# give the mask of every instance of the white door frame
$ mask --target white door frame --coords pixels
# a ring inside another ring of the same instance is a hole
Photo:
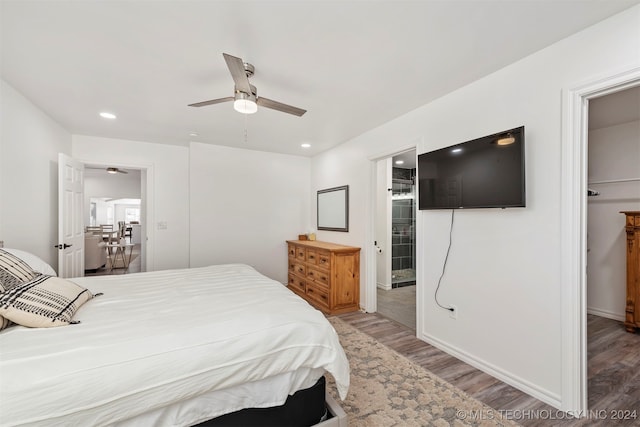
[[[586,298],[587,292],[586,261],[587,204],[588,104],[589,100],[640,85],[640,66],[604,76],[563,90],[562,142],[561,201],[561,274],[562,292],[561,297],[562,317],[562,371],[561,409],[579,416],[588,411],[587,390],[587,349]]]
[[[377,312],[377,304],[376,262],[377,252],[374,247],[375,237],[376,194],[377,180],[377,161],[408,151],[416,150],[416,157],[418,152],[422,147],[422,139],[420,138],[412,143],[379,153],[373,156],[368,157],[369,162],[370,178],[368,196],[369,213],[367,221],[366,236],[366,243],[367,247],[365,252],[366,262],[366,276],[364,294],[365,299],[363,309],[367,312]],[[421,322],[420,324],[422,306],[420,297],[421,291],[419,284],[421,279],[422,269],[418,267],[418,262],[420,254],[419,243],[421,232],[421,221],[419,221],[420,215],[417,215],[416,222],[416,308],[416,332],[418,335],[421,331]],[[418,186],[416,181],[416,194],[418,194]]]

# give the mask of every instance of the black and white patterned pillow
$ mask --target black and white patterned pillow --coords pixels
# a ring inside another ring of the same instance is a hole
[[[16,286],[34,279],[40,273],[35,272],[25,261],[13,254],[2,249],[0,249],[0,292],[4,292],[9,290]]]
[[[45,275],[41,275],[30,281],[18,285],[0,294],[0,316],[21,325],[29,327],[51,327],[62,326],[77,322],[71,320],[78,309],[87,301],[93,297],[92,293],[87,289],[73,282],[61,278]]]

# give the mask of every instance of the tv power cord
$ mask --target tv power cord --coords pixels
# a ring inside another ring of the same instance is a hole
[[[453,312],[456,310],[452,307],[443,306],[443,305],[439,303],[437,295],[441,284],[441,282],[445,273],[447,263],[450,251],[452,244],[452,234],[454,222],[454,215],[455,209],[451,209],[451,218],[449,234],[449,241],[447,250],[445,258],[443,265],[441,274],[438,281],[437,287],[434,294],[434,298],[437,305],[443,309],[448,311]]]

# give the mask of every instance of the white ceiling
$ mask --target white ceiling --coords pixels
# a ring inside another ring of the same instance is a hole
[[[1,0],[1,77],[72,133],[182,145],[192,141],[301,155],[314,155],[380,125],[635,4],[640,0],[508,1],[298,1],[70,1],[66,0],[44,1]],[[221,53],[238,56],[257,67],[252,81],[259,95],[309,110],[302,118],[263,108],[248,117],[234,111],[231,102],[193,109],[186,104],[233,95],[233,83]],[[99,111],[114,112],[119,118],[112,122],[98,117]],[[313,145],[309,150],[299,148],[304,141]]]
[[[589,102],[589,129],[598,129],[640,120],[640,86],[639,86],[594,99]]]
[[[397,154],[392,157],[393,167],[397,168],[408,169],[412,169],[416,168],[416,149]],[[402,164],[397,164],[396,161],[402,161]]]

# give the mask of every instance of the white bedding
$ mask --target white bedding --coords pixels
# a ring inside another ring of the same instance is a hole
[[[349,383],[349,365],[334,330],[325,317],[279,283],[265,277],[247,265],[233,264],[191,269],[71,279],[95,293],[105,293],[84,304],[74,317],[82,324],[46,329],[32,329],[14,326],[0,333],[0,424],[5,425],[99,425],[115,424],[160,413],[163,425],[188,425],[238,409],[238,399],[243,407],[281,405],[288,394],[311,385],[324,369],[335,377],[340,397],[345,398]],[[244,383],[266,379],[280,380],[274,391],[292,379],[295,384],[287,390],[280,390],[281,397],[262,392],[255,398],[251,398]],[[207,406],[183,410],[180,402],[199,400],[207,401]],[[168,416],[163,412],[172,406],[178,409]]]

